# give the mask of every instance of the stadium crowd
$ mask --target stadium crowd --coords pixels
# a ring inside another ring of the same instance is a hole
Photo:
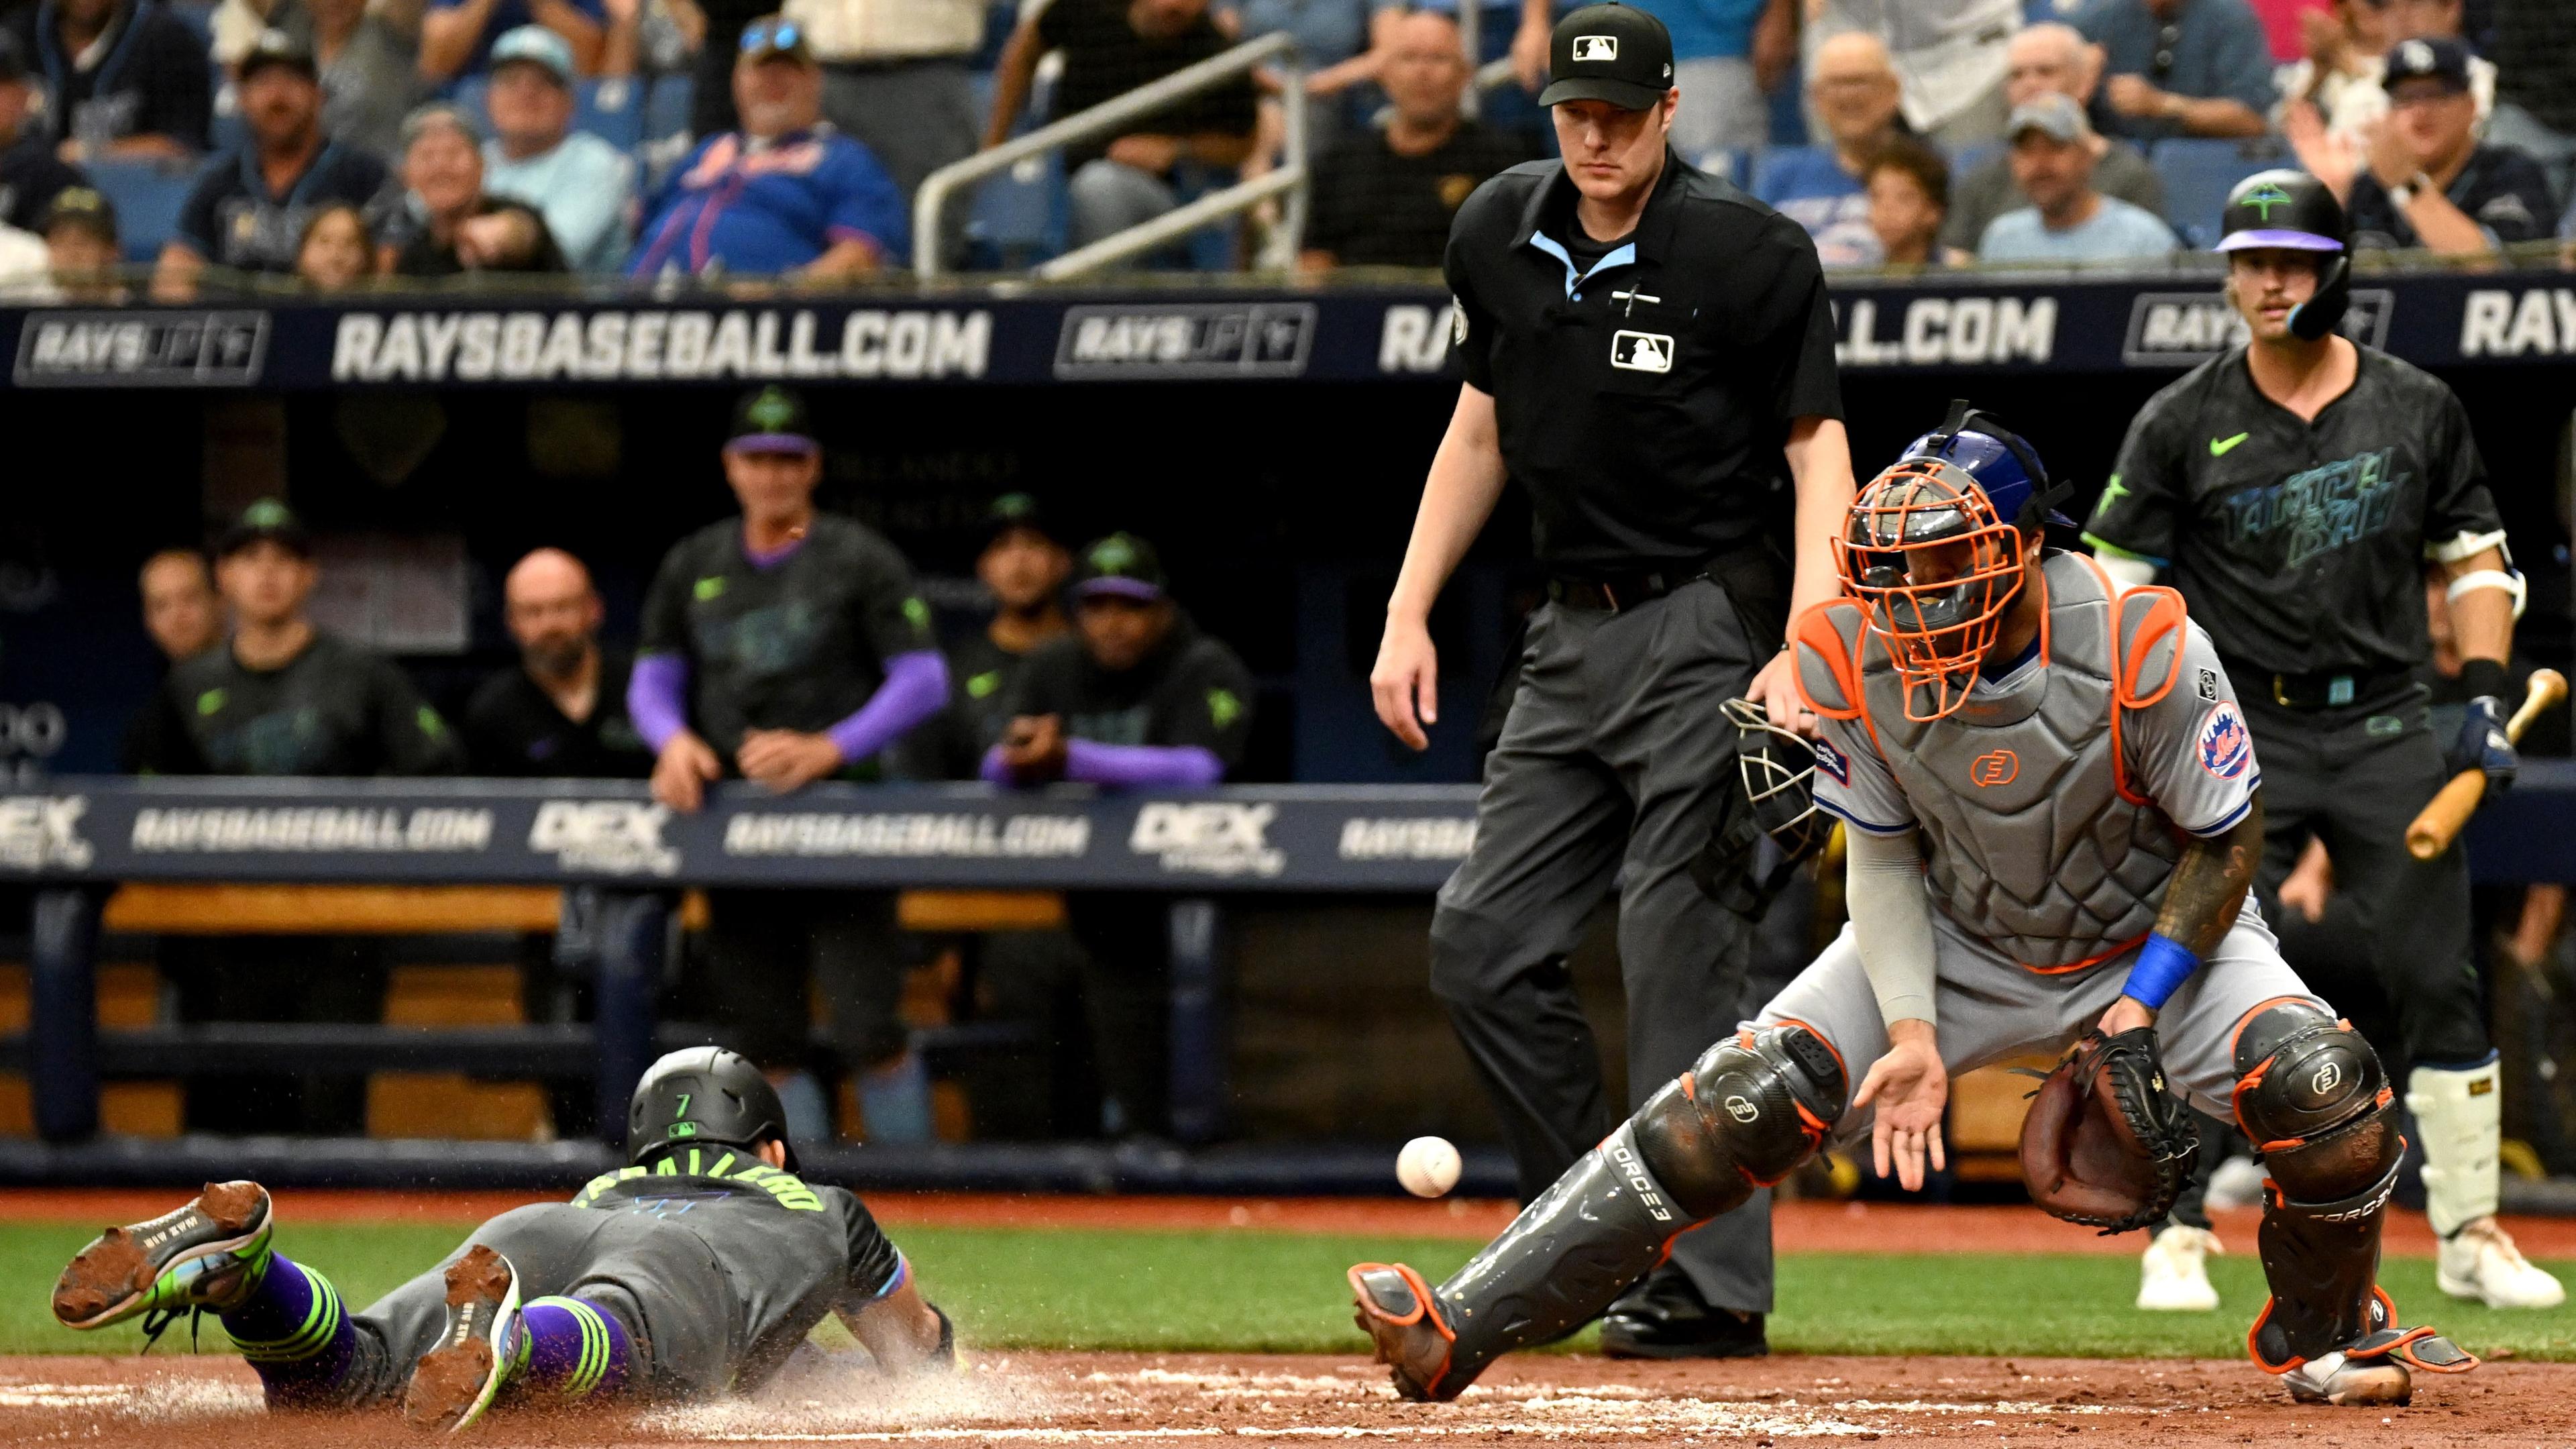
[[[1455,0],[842,0],[587,0],[25,0],[0,10],[0,292],[21,299],[121,300],[115,256],[150,262],[152,295],[188,298],[214,268],[328,292],[390,279],[505,272],[641,278],[859,278],[909,262],[912,195],[940,167],[1269,33],[1294,37],[1314,161],[1304,265],[1436,267],[1448,217],[1483,178],[1554,145],[1533,95],[1544,77],[1551,0],[1482,0],[1483,67],[1464,51]],[[1672,30],[1683,99],[1675,147],[1805,224],[1830,267],[2146,261],[2201,242],[2228,182],[2290,156],[2347,199],[2363,245],[2467,255],[2576,232],[2576,12],[2551,0],[1639,0]],[[1283,161],[1285,75],[1263,71],[1068,149],[1042,247],[1080,246]],[[959,199],[942,219],[941,248],[954,264],[1005,261]],[[1148,260],[1156,266],[1236,266],[1252,249],[1225,236]]]
[[[1216,785],[1243,761],[1256,693],[1245,664],[1176,602],[1154,545],[1122,531],[1075,549],[1032,496],[1010,493],[993,504],[976,568],[994,609],[973,631],[943,640],[902,553],[869,526],[815,505],[823,452],[801,396],[770,386],[743,396],[718,461],[740,511],[673,544],[646,594],[638,641],[603,641],[604,607],[582,560],[561,548],[538,547],[511,566],[502,585],[503,620],[519,660],[478,683],[453,726],[395,664],[316,625],[309,605],[321,578],[313,536],[282,501],[257,501],[201,551],[179,547],[152,554],[139,574],[143,626],[169,664],[162,686],[138,713],[122,749],[127,770],[155,776],[641,778],[671,811],[703,809],[709,784],[739,779],[784,795],[821,780],[982,780],[1009,789],[1072,781],[1109,789]],[[872,1138],[925,1141],[933,1134],[929,1081],[898,1007],[920,949],[900,933],[891,891],[710,891],[708,929],[683,1001],[727,1043],[775,1072],[807,1141],[834,1136],[828,1098],[813,1073],[812,996],[825,1002],[831,1056],[851,1077]],[[983,1019],[1028,1025],[1061,1070],[1015,1077],[1022,1098],[978,1104],[985,1122],[1029,1121],[1033,1133],[1161,1134],[1168,1129],[1166,1017],[1170,944],[1165,901],[1148,892],[1071,898],[1064,930],[996,938],[977,963]],[[310,936],[167,940],[162,955],[180,1021],[377,1022],[388,982],[381,939]],[[259,1120],[316,1133],[363,1130],[364,1083],[277,1077],[187,1094],[190,1129],[244,1131]],[[529,1019],[577,1020],[586,1008],[577,921],[522,956]],[[558,1131],[591,1130],[580,1092],[554,1092]],[[1058,1088],[1066,1074],[1096,1080],[1088,1122]]]

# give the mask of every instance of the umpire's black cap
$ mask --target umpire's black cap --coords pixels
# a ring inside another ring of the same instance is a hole
[[[796,1153],[787,1135],[785,1112],[779,1095],[756,1064],[735,1052],[712,1046],[682,1049],[662,1056],[640,1079],[630,1100],[627,1137],[630,1160],[639,1163],[664,1150],[709,1144],[748,1150],[773,1137],[785,1147],[785,1167],[792,1172],[797,1169]]]
[[[275,543],[299,557],[310,558],[313,552],[310,534],[301,521],[283,502],[271,497],[252,502],[217,538],[212,551],[215,558],[221,560],[263,542]]]
[[[1606,3],[1587,6],[1568,14],[1554,29],[1551,45],[1551,81],[1538,98],[1543,107],[1576,100],[1600,100],[1628,110],[1645,110],[1657,104],[1674,84],[1672,41],[1665,26],[1654,14],[1628,5]]]

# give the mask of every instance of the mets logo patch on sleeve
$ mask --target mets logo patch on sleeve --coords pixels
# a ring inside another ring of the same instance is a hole
[[[1849,766],[1847,759],[1830,742],[1820,739],[1814,742],[1814,751],[1817,770],[1829,776],[1837,782],[1848,786]]]
[[[2243,776],[2252,764],[2253,750],[2249,731],[2233,702],[2221,701],[2213,706],[2204,717],[2196,733],[2195,746],[2199,762],[2210,775],[2222,780],[2234,780]]]

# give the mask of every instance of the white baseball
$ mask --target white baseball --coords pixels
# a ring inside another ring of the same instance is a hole
[[[1449,1192],[1457,1184],[1463,1166],[1458,1150],[1446,1139],[1434,1135],[1414,1138],[1403,1146],[1397,1159],[1396,1174],[1401,1184],[1409,1193],[1421,1198],[1437,1198]]]

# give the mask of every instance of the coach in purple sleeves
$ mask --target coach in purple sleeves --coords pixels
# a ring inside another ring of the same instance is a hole
[[[630,718],[655,753],[653,797],[681,813],[700,809],[707,783],[738,776],[784,795],[822,778],[880,779],[880,752],[945,706],[949,677],[905,558],[884,537],[857,521],[814,508],[823,460],[802,398],[772,385],[741,400],[722,462],[741,512],[684,538],[666,557],[646,597],[641,645],[627,692]],[[808,1049],[807,971],[819,977],[841,1058],[858,1072],[861,1102],[871,1140],[927,1140],[929,1133],[928,1085],[896,1012],[904,971],[890,892],[754,890],[710,892],[706,1012],[727,1045],[758,1062],[781,1086],[796,1137],[830,1140],[827,1098],[805,1068]]]
[[[1143,539],[1118,532],[1083,549],[1074,586],[1076,630],[1035,650],[1021,673],[1008,731],[984,758],[983,775],[996,784],[1040,785],[1064,779],[1114,788],[1171,790],[1214,786],[1240,762],[1250,730],[1253,690],[1250,673],[1229,647],[1201,631],[1172,599],[1157,552]],[[1069,925],[1086,950],[1085,995],[1105,1097],[1103,1129],[1111,1136],[1158,1136],[1168,1132],[1168,902],[1149,893],[1119,892],[1069,898]]]

